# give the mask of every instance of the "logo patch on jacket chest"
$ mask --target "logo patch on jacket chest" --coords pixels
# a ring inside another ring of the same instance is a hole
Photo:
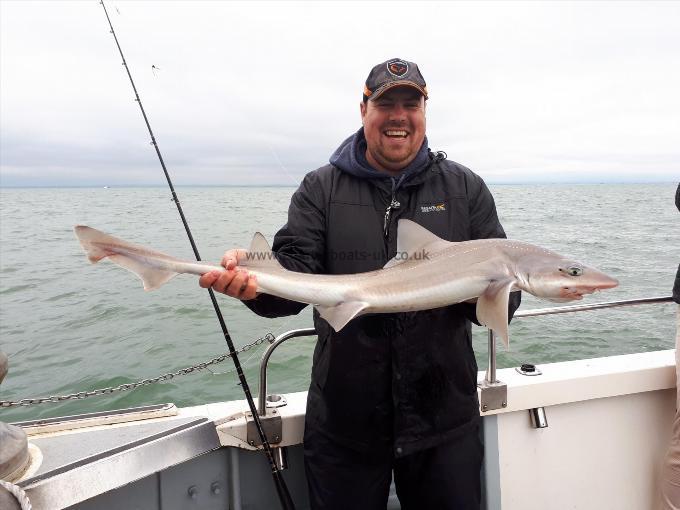
[[[420,206],[420,209],[422,213],[440,212],[446,211],[446,207],[444,203],[432,205],[424,206]]]

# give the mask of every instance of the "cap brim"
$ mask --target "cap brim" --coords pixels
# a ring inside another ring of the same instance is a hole
[[[374,92],[368,99],[370,100],[374,100],[378,98],[387,91],[395,87],[402,86],[406,86],[414,89],[418,91],[423,95],[425,99],[428,99],[428,95],[426,89],[416,84],[411,81],[396,81],[385,84]]]

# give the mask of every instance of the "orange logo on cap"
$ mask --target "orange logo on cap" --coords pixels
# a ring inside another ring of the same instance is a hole
[[[394,60],[387,63],[387,67],[389,72],[395,76],[400,77],[407,73],[408,69],[408,65],[406,62],[399,60]]]

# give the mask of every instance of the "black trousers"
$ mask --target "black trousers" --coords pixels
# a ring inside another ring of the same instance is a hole
[[[481,498],[480,470],[483,457],[483,446],[479,438],[478,427],[472,431],[444,444],[399,458],[377,458],[373,455],[356,451],[337,444],[322,434],[312,430],[305,431],[304,448],[306,474],[312,510],[385,510],[393,471],[396,489],[402,510],[479,510]]]

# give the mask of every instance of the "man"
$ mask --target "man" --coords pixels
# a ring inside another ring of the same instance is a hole
[[[314,322],[319,338],[314,354],[311,385],[309,389],[304,440],[305,464],[312,509],[385,509],[393,471],[397,493],[403,509],[479,509],[480,497],[480,469],[483,453],[479,437],[479,414],[476,390],[477,367],[471,344],[470,320],[476,321],[474,304],[466,303],[420,312],[360,316],[337,333],[314,311]],[[438,236],[451,241],[505,237],[490,193],[481,179],[465,167],[446,159],[444,152],[431,153],[425,136],[427,87],[417,65],[397,58],[375,66],[368,75],[360,108],[363,127],[340,145],[327,165],[308,174],[292,198],[286,225],[277,233],[272,247],[280,263],[290,270],[334,275],[378,270],[396,254],[398,219],[412,219]],[[234,267],[244,251],[228,251],[221,262],[229,271],[204,275],[199,284],[243,300],[247,306],[260,315],[270,317],[298,313],[305,305],[256,292],[256,280]],[[510,313],[520,304],[517,292],[511,298]]]
[[[666,453],[661,480],[662,510],[680,510],[680,264],[677,271],[672,292],[672,298],[678,305],[676,313],[676,331],[675,348],[676,370],[676,411],[672,427],[672,435],[669,447]],[[675,204],[680,212],[680,182],[675,193]]]

